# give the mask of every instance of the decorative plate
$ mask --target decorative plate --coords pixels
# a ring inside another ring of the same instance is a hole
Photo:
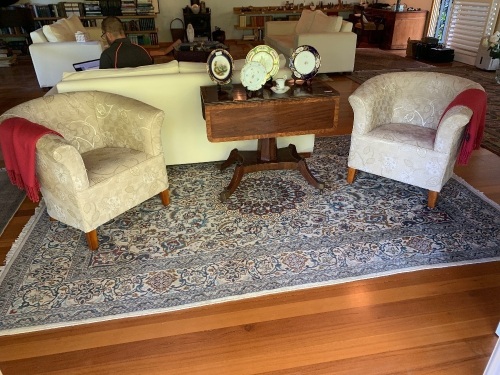
[[[246,62],[256,61],[261,63],[266,69],[266,77],[265,81],[267,81],[278,72],[279,68],[279,56],[276,51],[272,48],[266,45],[259,45],[250,50],[246,57]]]
[[[307,45],[303,45],[296,48],[292,54],[290,58],[289,66],[292,71],[292,73],[296,78],[306,80],[312,79],[317,73],[321,64],[320,55],[314,47]]]
[[[214,49],[210,54],[207,60],[207,71],[211,79],[219,84],[226,84],[230,82],[232,77],[234,63],[232,58],[228,51],[221,49]]]
[[[267,75],[266,69],[262,63],[255,61],[251,61],[246,63],[243,67],[241,71],[241,82],[244,87],[251,91],[257,91],[265,84]]]

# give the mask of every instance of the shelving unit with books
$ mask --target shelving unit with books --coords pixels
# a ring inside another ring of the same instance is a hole
[[[13,6],[11,7],[3,8],[0,14],[0,45],[4,46],[10,50],[13,55],[24,55],[28,53],[28,46],[31,41],[29,35],[29,33],[35,29],[34,21],[30,9],[23,6]],[[2,64],[4,64],[13,59],[7,59],[8,56],[1,56],[4,57]]]

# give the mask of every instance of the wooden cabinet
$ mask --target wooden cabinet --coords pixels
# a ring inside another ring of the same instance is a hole
[[[202,40],[212,40],[211,31],[211,14],[208,8],[206,13],[201,13],[195,14],[188,10],[184,10],[183,15],[185,28],[188,24],[192,24],[195,32],[195,38],[198,38]]]
[[[420,40],[424,35],[427,18],[427,11],[410,11],[396,12],[388,10],[368,8],[370,13],[384,17],[385,21],[385,26],[383,40],[381,47],[385,49],[406,49],[408,39],[415,40]]]

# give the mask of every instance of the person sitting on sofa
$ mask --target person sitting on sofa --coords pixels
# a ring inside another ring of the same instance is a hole
[[[153,64],[153,60],[146,49],[141,46],[134,44],[126,37],[122,23],[117,17],[111,16],[106,18],[102,21],[101,28],[109,47],[103,51],[100,57],[99,69],[105,69],[114,68],[135,67]]]

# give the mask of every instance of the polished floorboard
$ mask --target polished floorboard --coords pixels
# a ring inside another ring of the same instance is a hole
[[[500,261],[407,273],[202,307],[169,313],[0,337],[0,371],[5,375],[59,374],[63,375],[90,374],[256,374],[417,375],[428,374],[471,375],[482,374],[497,339],[494,332],[500,320]],[[23,61],[17,66],[0,69],[0,113],[17,104],[45,94],[38,86],[30,61]],[[468,166],[456,168],[455,172],[495,202],[500,203],[500,157],[482,149],[475,152]],[[0,239],[0,263],[6,254],[37,206],[26,199]],[[333,75],[335,86],[342,96],[339,117],[339,133],[349,134],[352,126],[352,114],[346,98],[359,86],[344,75]]]

